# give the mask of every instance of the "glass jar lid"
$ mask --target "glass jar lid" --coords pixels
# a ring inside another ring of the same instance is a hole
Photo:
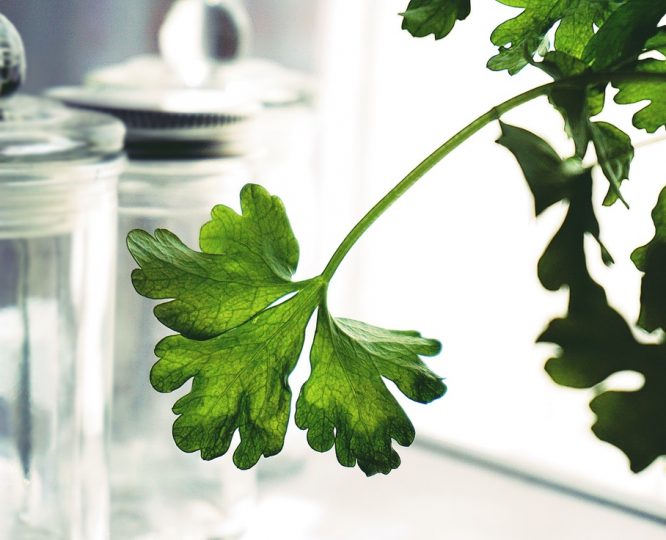
[[[25,77],[25,56],[21,38],[12,23],[0,14],[0,171],[4,172],[17,167],[34,167],[44,163],[92,162],[116,156],[121,152],[124,130],[123,124],[110,116],[70,109],[52,100],[15,95]]]
[[[288,107],[308,101],[312,93],[308,78],[269,61],[245,58],[249,46],[250,22],[241,0],[175,0],[160,30],[159,41],[161,56],[143,55],[119,64],[101,68],[88,75],[84,87],[53,88],[49,95],[69,105],[112,114],[121,119],[127,127],[126,150],[131,158],[149,160],[233,157],[250,153],[255,142],[254,122],[264,109]]]
[[[0,167],[5,164],[18,165],[22,163],[33,167],[36,163],[53,162],[94,161],[117,155],[122,152],[124,131],[122,123],[112,117],[100,114],[69,109],[56,101],[19,95],[0,99]]]
[[[127,129],[125,148],[130,157],[136,159],[186,159],[237,156],[246,153],[248,125],[261,106],[252,98],[238,94],[214,89],[121,87],[84,86],[80,87],[63,87],[50,90],[48,95],[68,105],[86,110],[108,113],[123,121]]]
[[[120,63],[95,70],[86,77],[86,84],[97,87],[136,88],[152,89],[159,88],[181,89],[186,88],[216,89],[235,93],[249,97],[265,108],[276,108],[308,103],[313,99],[314,85],[312,78],[302,73],[287,68],[273,61],[261,58],[239,58],[232,61],[216,62],[211,58],[206,64],[201,59],[193,61],[187,54],[194,54],[194,51],[183,50],[180,57],[167,58],[156,55],[141,55]],[[178,65],[192,65],[191,69],[179,68]]]

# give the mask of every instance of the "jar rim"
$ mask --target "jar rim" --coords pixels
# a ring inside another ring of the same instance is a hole
[[[71,164],[76,162],[93,160],[109,155],[115,155],[122,151],[125,130],[123,124],[111,116],[89,111],[83,111],[67,107],[55,100],[18,95],[7,98],[0,99],[0,169],[5,167],[30,166],[47,163],[51,166],[58,163]]]
[[[39,185],[50,185],[56,183],[68,183],[75,185],[84,182],[88,183],[101,176],[118,176],[127,168],[127,159],[124,153],[118,151],[117,153],[100,156],[93,156],[73,162],[40,162],[32,163],[20,162],[4,164],[0,162],[0,192],[6,187],[30,186],[30,190]]]

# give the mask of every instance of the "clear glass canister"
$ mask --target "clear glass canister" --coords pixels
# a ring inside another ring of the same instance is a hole
[[[125,245],[125,237],[132,229],[169,229],[191,247],[197,248],[199,228],[210,219],[210,210],[217,204],[237,205],[240,188],[251,179],[245,153],[247,146],[247,125],[258,108],[254,102],[216,90],[178,90],[90,88],[58,88],[51,94],[78,107],[108,111],[122,119],[128,128],[125,147],[130,159],[119,185],[118,267],[111,458],[112,512],[112,538],[117,539],[201,540],[238,538],[246,527],[254,496],[255,476],[252,471],[238,471],[229,458],[203,462],[198,455],[186,454],[177,448],[171,437],[172,403],[189,391],[186,387],[175,393],[161,395],[150,386],[149,373],[155,358],[153,350],[159,340],[172,332],[157,321],[151,312],[156,302],[138,296],[129,278],[136,265]]]
[[[160,394],[149,387],[149,371],[155,359],[153,351],[155,344],[170,331],[158,323],[152,313],[155,302],[139,296],[132,287],[129,276],[136,264],[125,248],[120,254],[119,265],[116,354],[113,462],[114,508],[114,529],[117,538],[154,538],[174,540],[187,539],[197,540],[238,538],[246,527],[254,496],[254,473],[237,470],[229,458],[210,462],[201,460],[198,455],[184,454],[169,437],[174,418],[171,408],[177,399],[188,392],[190,388],[182,388],[178,393]],[[197,247],[199,227],[210,218],[210,208],[221,201],[230,203],[237,200],[240,188],[248,181],[248,172],[242,159],[227,158],[177,161],[134,160],[122,180],[120,194],[120,235],[124,237],[132,229],[140,228],[151,232],[158,228],[166,228],[177,234],[188,246]]]
[[[11,72],[12,52],[20,48],[20,40],[8,21],[0,15],[0,127],[0,538],[10,540],[103,540],[109,538],[109,516],[106,447],[113,332],[113,309],[115,278],[117,179],[122,167],[123,125],[112,117],[69,109],[49,100],[7,95],[20,81],[8,86],[5,76]]]
[[[314,187],[308,174],[308,145],[312,142],[304,112],[310,93],[302,77],[270,62],[236,57],[246,49],[247,22],[242,16],[242,3],[238,0],[176,0],[159,34],[162,57],[145,56],[96,70],[88,76],[85,87],[54,89],[50,95],[77,107],[111,113],[123,120],[128,129],[126,147],[131,162],[120,183],[119,250],[116,323],[112,461],[112,538],[139,540],[213,540],[239,538],[250,522],[255,489],[255,472],[236,470],[229,455],[206,463],[197,455],[181,453],[171,438],[172,406],[189,388],[182,388],[179,393],[159,394],[148,383],[156,342],[172,332],[158,322],[151,311],[156,303],[139,296],[131,286],[130,273],[137,266],[123,243],[128,231],[138,228],[153,232],[156,228],[170,229],[192,248],[197,248],[199,231],[215,205],[224,204],[238,209],[240,188],[249,181],[258,182],[285,201],[301,241],[313,237]],[[301,259],[300,269],[308,268],[308,254]]]

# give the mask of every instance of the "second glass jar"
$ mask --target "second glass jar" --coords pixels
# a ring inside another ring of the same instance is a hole
[[[118,267],[111,466],[112,502],[112,538],[149,538],[172,539],[235,538],[244,530],[253,499],[254,475],[248,471],[238,471],[229,459],[208,462],[178,449],[170,437],[174,416],[170,409],[176,400],[187,392],[189,385],[171,394],[159,394],[149,386],[149,371],[155,360],[153,348],[161,338],[173,332],[161,325],[151,313],[155,302],[139,296],[132,287],[130,275],[136,264],[123,244],[128,232],[138,228],[151,232],[158,228],[165,228],[176,234],[190,247],[197,248],[199,226],[210,218],[210,210],[216,203],[236,201],[240,189],[248,180],[248,172],[241,158],[169,161],[133,160],[121,181],[119,191],[119,256]]]

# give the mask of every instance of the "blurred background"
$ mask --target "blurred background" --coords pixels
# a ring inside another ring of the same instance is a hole
[[[293,527],[283,538],[417,538],[450,518],[453,538],[625,538],[629,532],[643,538],[666,537],[666,471],[660,462],[639,475],[630,473],[625,455],[591,435],[590,392],[557,388],[542,370],[553,349],[533,342],[550,318],[565,313],[566,295],[543,292],[535,276],[536,261],[562,218],[562,208],[553,208],[538,222],[534,221],[531,198],[512,156],[494,143],[499,129],[491,125],[434,170],[378,222],[352,252],[330,290],[332,313],[391,328],[414,328],[443,342],[443,353],[428,364],[445,378],[450,390],[443,399],[427,407],[405,403],[419,434],[414,448],[400,450],[404,465],[387,478],[365,480],[357,470],[347,471],[335,466],[333,454],[303,453],[303,459],[332,473],[287,480],[266,487],[273,498],[261,508],[267,521]],[[543,81],[540,74],[527,71],[514,78],[484,69],[494,49],[488,38],[493,28],[516,10],[488,1],[443,42],[413,38],[399,28],[406,0],[246,0],[254,28],[251,54],[308,74],[315,82],[314,122],[310,177],[297,179],[311,184],[317,195],[316,223],[298,223],[319,232],[301,247],[311,258],[301,277],[319,270],[347,231],[369,207],[433,149],[489,107]],[[157,32],[171,1],[165,0],[0,0],[0,11],[13,21],[24,38],[29,65],[26,91],[37,94],[54,85],[79,84],[90,70],[140,54],[157,52]],[[599,211],[604,240],[618,262],[614,269],[592,268],[593,274],[607,284],[611,301],[630,320],[636,320],[639,278],[627,255],[653,235],[648,215],[663,181],[652,172],[663,146],[654,143],[639,150],[625,194],[632,205],[631,213],[619,206]],[[562,135],[561,120],[542,99],[510,114],[507,120],[545,136],[564,153],[572,146]],[[412,512],[400,526],[382,528],[381,516],[405,512]],[[609,117],[628,129],[632,109],[609,112]],[[538,533],[548,515],[557,524],[551,536]],[[294,511],[313,517],[296,527],[287,516]],[[377,500],[363,517],[359,493]],[[302,442],[304,436],[292,426],[288,436]],[[411,503],[407,502],[415,491],[429,494]],[[530,514],[507,522],[506,515],[526,512]],[[417,515],[422,529],[411,529]],[[625,378],[616,385],[635,384]]]
[[[84,75],[93,69],[141,54],[158,52],[157,33],[172,0],[103,0],[92,2],[88,0],[33,0],[27,1],[1,0],[2,11],[17,27],[23,37],[27,55],[30,60],[26,91],[39,92],[51,86],[80,83]],[[250,0],[244,3],[251,15],[254,28],[253,52],[258,56],[279,61],[290,67],[312,72],[316,69],[317,18],[321,1],[287,0],[280,3]]]

